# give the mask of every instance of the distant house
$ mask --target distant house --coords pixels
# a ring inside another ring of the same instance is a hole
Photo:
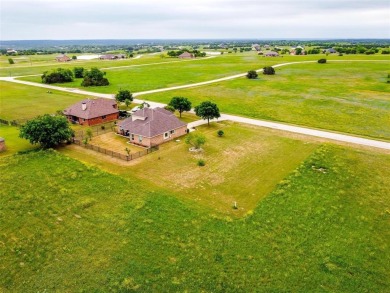
[[[332,53],[330,54],[334,53],[338,53],[337,52],[334,48],[330,48],[325,50],[324,49],[323,53]]]
[[[116,120],[119,118],[119,112],[116,101],[111,99],[97,98],[99,99],[86,99],[79,102],[75,104],[64,110],[63,112],[71,123],[76,123],[82,125],[87,125],[89,126]]]
[[[178,58],[183,59],[191,59],[196,57],[192,54],[188,52],[185,52],[183,53],[182,54],[178,56]]]
[[[276,52],[272,51],[271,51],[269,52],[264,53],[263,57],[264,56],[269,57],[276,57],[280,55]]]
[[[56,59],[57,62],[67,62],[71,61],[71,58],[70,58],[64,54],[62,54],[56,57]]]
[[[105,55],[101,55],[99,58],[99,59],[104,60],[108,60],[123,59],[127,57],[123,54],[107,54]]]
[[[259,44],[252,44],[252,51],[260,51],[261,47]]]
[[[128,136],[131,143],[147,147],[152,147],[177,138],[187,133],[187,124],[179,120],[173,113],[162,108],[144,108],[133,113],[131,117],[124,120],[118,124],[118,132],[124,136]]]
[[[265,46],[264,44],[264,48],[267,50],[271,49],[270,48],[270,45],[266,44]]]
[[[18,52],[16,50],[12,49],[8,49],[6,52],[6,54],[11,55],[16,55]]]

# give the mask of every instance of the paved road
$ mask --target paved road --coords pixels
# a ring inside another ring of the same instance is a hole
[[[376,140],[362,138],[349,135],[335,133],[313,129],[266,121],[247,118],[232,115],[222,114],[219,120],[228,120],[243,123],[285,131],[318,137],[338,141],[360,145],[374,147],[387,150],[390,150],[390,143]],[[67,88],[43,84],[14,79],[17,77],[0,77],[0,80],[35,86],[56,90],[74,93],[83,95],[114,99],[114,94],[107,94],[95,93],[72,88]],[[135,93],[132,95],[136,97],[142,95],[165,91],[194,87],[242,77],[247,73],[243,73],[209,81],[174,87],[166,88]],[[272,67],[280,67],[295,64],[310,63],[314,63],[317,61],[303,61],[301,62],[292,62],[275,65]],[[195,127],[207,123],[205,120],[200,120],[188,124],[189,127]],[[149,101],[145,101],[153,107],[164,107],[165,104]],[[136,99],[135,98],[134,103],[142,103],[144,100]],[[358,62],[362,62],[365,60],[358,60]],[[261,72],[262,68],[256,71]],[[347,62],[353,62],[355,61],[349,60]]]

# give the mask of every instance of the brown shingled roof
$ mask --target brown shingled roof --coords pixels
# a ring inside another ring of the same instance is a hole
[[[90,119],[103,116],[103,115],[107,115],[115,113],[119,113],[115,100],[100,98],[96,99],[86,99],[79,102],[71,106],[64,110],[64,115],[70,115],[85,119]],[[85,110],[83,110],[83,103],[87,104]]]
[[[164,133],[168,131],[176,129],[186,125],[186,124],[178,119],[173,113],[162,108],[157,108],[153,109],[149,108],[145,108],[140,110],[139,110],[132,115],[132,117],[126,119],[118,124],[120,129],[127,130],[132,134],[141,135],[145,137],[153,137]]]

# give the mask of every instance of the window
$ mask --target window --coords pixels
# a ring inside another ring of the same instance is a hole
[[[175,130],[171,130],[170,133],[171,135],[175,133]]]
[[[140,134],[139,137],[139,142],[141,143],[143,138]]]
[[[165,132],[164,135],[164,139],[168,138],[169,136],[169,132]]]
[[[134,140],[134,134],[131,134],[131,140]]]
[[[104,115],[103,114],[102,119],[106,119],[106,115]]]

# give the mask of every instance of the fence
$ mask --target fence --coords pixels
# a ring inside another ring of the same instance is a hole
[[[83,146],[88,149],[99,152],[100,153],[108,155],[114,158],[118,158],[122,160],[129,161],[133,160],[146,155],[150,153],[158,150],[159,148],[158,146],[154,146],[150,148],[140,151],[136,153],[132,153],[128,155],[126,155],[110,150],[94,145],[87,143],[86,144],[80,140],[78,139],[73,139],[73,143],[80,146]]]
[[[92,136],[92,137],[111,132],[115,131],[115,125],[114,125],[110,127],[104,127],[103,130],[100,126],[100,128],[84,130],[77,131],[74,133],[74,137],[77,139],[83,139],[84,137],[88,137]]]
[[[9,120],[0,119],[0,123],[2,124],[14,126],[20,126],[27,122],[29,120],[27,119],[22,119],[7,121]]]

